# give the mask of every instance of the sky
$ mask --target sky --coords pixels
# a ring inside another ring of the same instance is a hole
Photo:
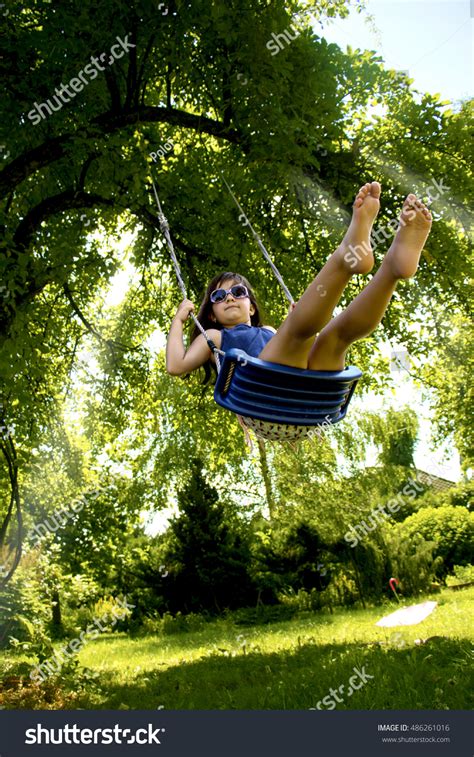
[[[373,50],[383,57],[386,66],[401,71],[407,71],[410,78],[414,79],[413,87],[422,91],[441,94],[441,98],[455,102],[473,96],[474,82],[474,0],[368,0],[365,12],[359,13],[353,9],[349,18],[323,21],[323,29],[317,24],[315,28],[316,33],[339,46]]]

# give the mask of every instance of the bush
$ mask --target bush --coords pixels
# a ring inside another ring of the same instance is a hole
[[[282,592],[280,597],[282,604],[293,609],[298,615],[306,613],[313,613],[328,607],[332,611],[332,606],[339,603],[339,597],[336,586],[340,583],[337,577],[327,588],[322,591],[313,588],[308,591],[304,589],[300,589],[296,592],[293,590]],[[355,584],[354,587],[354,596],[356,589]],[[352,603],[352,598],[349,603]],[[345,583],[345,576],[343,580]]]
[[[32,561],[25,558],[13,577],[3,590],[0,602],[0,649],[8,647],[10,643],[10,637],[14,637],[18,642],[31,641],[37,637],[42,639],[49,624],[50,618],[50,606],[43,596],[41,584],[35,572],[37,567]]]
[[[446,574],[452,571],[455,565],[466,565],[471,562],[474,549],[474,514],[461,507],[441,506],[424,508],[405,520],[399,527],[400,539],[412,539],[415,535],[419,535],[427,541],[434,542],[433,557],[442,559],[443,563],[437,562],[437,573],[439,577],[444,578]]]
[[[352,548],[345,540],[332,544],[332,552],[338,563],[331,568],[331,582],[329,586],[336,597],[335,603],[349,606],[359,599],[362,603],[366,600],[379,598],[384,586],[387,569],[387,559],[381,546],[368,538]]]
[[[474,583],[474,565],[470,564],[465,566],[454,566],[453,575],[448,576],[445,583],[449,586],[453,586],[471,583]]]
[[[403,533],[404,524],[399,524],[388,532],[386,540],[392,571],[392,575],[400,580],[401,590],[405,596],[416,595],[430,590],[435,580],[437,570],[441,569],[442,561],[440,557],[435,558],[433,554],[436,547],[436,543],[427,541],[420,534],[414,533],[409,536]]]
[[[248,607],[226,612],[225,615],[226,619],[230,620],[237,625],[249,626],[273,623],[290,620],[297,614],[298,609],[287,604],[266,605],[260,604],[255,607]]]
[[[205,616],[195,613],[191,613],[184,615],[179,611],[174,617],[170,612],[165,612],[162,616],[158,615],[145,618],[140,628],[140,632],[147,634],[168,635],[186,632],[194,632],[203,630],[207,625],[209,621]]]
[[[461,483],[449,490],[449,504],[456,506],[463,506],[469,509],[474,503],[474,481],[470,481]]]
[[[355,604],[360,598],[360,596],[354,576],[354,572],[348,565],[340,564],[334,569],[331,582],[324,593],[324,602],[330,607],[337,605],[349,607]]]
[[[414,505],[416,510],[432,507],[437,508],[447,506],[462,507],[468,509],[472,507],[474,499],[474,481],[469,481],[460,483],[444,491],[436,491],[432,489],[428,489],[420,498],[415,500]]]

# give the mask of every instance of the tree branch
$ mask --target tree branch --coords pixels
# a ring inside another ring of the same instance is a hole
[[[159,123],[166,123],[209,134],[236,144],[242,142],[242,136],[237,130],[226,127],[223,123],[207,117],[193,114],[175,108],[154,106],[141,106],[118,115],[110,111],[95,118],[91,125],[89,136],[105,136],[119,130],[135,124],[144,122]],[[52,138],[19,156],[6,166],[0,173],[0,196],[4,196],[11,192],[13,188],[33,173],[43,168],[64,156],[76,137],[75,133]]]
[[[114,205],[114,201],[95,194],[89,194],[79,190],[69,189],[61,193],[52,196],[45,199],[32,208],[26,215],[17,227],[13,240],[15,246],[19,249],[26,249],[30,244],[33,235],[42,222],[52,215],[65,210],[72,209],[91,208],[98,204],[105,204],[111,207]]]
[[[110,95],[111,111],[115,113],[120,112],[121,108],[120,88],[119,88],[115,74],[112,69],[106,69],[105,74],[105,78],[107,87]]]
[[[78,190],[83,190],[87,173],[91,164],[99,156],[95,153],[89,155],[85,161],[81,169],[78,181]]]
[[[144,75],[145,69],[145,65],[147,61],[153,46],[156,36],[154,33],[150,38],[147,44],[145,51],[143,55],[137,77],[136,90],[135,106],[139,108],[139,95]],[[167,100],[167,106],[171,108],[171,103]],[[140,101],[143,105],[143,96]]]
[[[71,290],[67,282],[63,286],[63,290],[69,303],[76,314],[89,332],[92,334],[108,347],[112,349],[117,348],[123,351],[136,351],[141,348],[138,346],[130,346],[122,344],[113,340],[106,339],[90,322],[83,313],[75,301]]]

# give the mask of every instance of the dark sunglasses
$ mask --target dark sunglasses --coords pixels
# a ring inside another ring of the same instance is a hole
[[[210,295],[210,301],[215,304],[215,303],[219,303],[224,301],[230,292],[234,298],[238,299],[248,297],[249,295],[247,287],[241,284],[236,284],[229,289],[221,288],[214,290]]]

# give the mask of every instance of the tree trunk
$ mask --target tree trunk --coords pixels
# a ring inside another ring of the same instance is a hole
[[[353,559],[351,559],[352,564],[354,568],[356,584],[362,605],[364,609],[366,609],[366,605],[364,599],[361,582],[360,579],[360,575],[358,567],[356,561]]]
[[[62,621],[60,600],[59,591],[55,588],[52,593],[52,623],[54,631],[58,632],[62,631]]]
[[[262,475],[264,481],[267,503],[271,519],[273,519],[275,512],[275,507],[272,490],[270,473],[264,441],[260,438],[257,437]]]

